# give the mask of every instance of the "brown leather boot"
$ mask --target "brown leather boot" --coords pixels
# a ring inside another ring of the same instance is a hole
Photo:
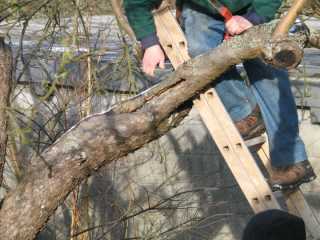
[[[278,168],[274,168],[269,181],[271,185],[272,191],[287,190],[294,189],[300,186],[301,184],[309,182],[315,179],[316,177],[315,173],[314,173],[313,169],[308,160],[286,167]]]
[[[250,115],[243,119],[239,121],[235,122],[235,125],[242,136],[244,140],[245,140],[256,137],[262,134],[265,130],[265,126],[258,106],[256,106]]]

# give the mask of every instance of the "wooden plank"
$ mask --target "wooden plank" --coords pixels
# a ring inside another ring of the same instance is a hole
[[[297,190],[290,192],[289,191],[284,193],[289,211],[290,212],[298,212],[299,216],[301,216],[303,219],[305,223],[307,229],[310,233],[315,239],[320,239],[320,223],[318,218],[307,202],[301,190],[302,189],[297,189]]]
[[[283,192],[286,201],[287,207],[289,212],[293,214],[301,217],[304,221],[308,232],[316,239],[320,239],[320,223],[318,218],[314,212],[310,207],[305,198],[302,191],[299,188],[295,190]],[[269,174],[271,174],[272,170],[270,163],[268,142],[266,141],[257,152],[260,158]]]
[[[249,147],[258,146],[256,145],[260,146],[265,143],[266,139],[264,135],[263,137],[262,135],[251,139],[246,140],[245,143],[247,147]]]
[[[168,8],[164,8],[154,13],[154,17],[155,23],[157,30],[157,34],[160,42],[165,52],[170,60],[172,64],[175,69],[180,65],[191,58],[188,53],[187,42],[183,32],[180,27],[175,18]]]
[[[218,147],[220,151],[227,163],[249,203],[255,212],[259,212],[267,209],[274,208],[280,209],[280,207],[268,184],[267,184],[254,159],[243,140],[224,107],[215,90],[212,89],[201,95],[200,100],[196,100],[194,103],[201,116]]]

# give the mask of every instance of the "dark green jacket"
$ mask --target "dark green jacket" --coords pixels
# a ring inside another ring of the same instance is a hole
[[[124,6],[128,20],[136,35],[137,39],[141,41],[144,48],[149,47],[149,45],[153,45],[156,40],[155,32],[155,28],[151,11],[159,6],[162,1],[160,0],[124,0]],[[218,0],[235,14],[242,15],[254,24],[257,24],[271,20],[280,6],[282,1],[280,0]],[[197,10],[214,15],[219,15],[210,5],[209,0],[177,0],[177,7],[181,7],[183,3],[197,8]]]

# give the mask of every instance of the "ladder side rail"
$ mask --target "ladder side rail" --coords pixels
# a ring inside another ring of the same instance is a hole
[[[255,160],[247,148],[220,100],[217,94],[216,100],[210,100],[215,106],[219,106],[220,112],[212,114],[209,108],[199,107],[198,109],[203,119],[216,141],[220,133],[217,131],[212,129],[212,125],[204,119],[209,118],[217,124],[212,124],[223,128],[224,130],[229,132],[229,139],[226,144],[221,144],[217,143],[219,149],[223,154],[224,145],[228,145],[233,153],[228,155],[227,162],[230,166],[239,166],[234,164],[229,164],[229,162],[240,164],[241,173],[239,172],[238,167],[232,167],[232,169],[238,182],[242,189],[248,200],[255,212],[258,212],[270,208],[280,208],[280,207],[270,188],[259,170],[256,166]],[[187,42],[182,31],[171,12],[167,10],[162,9],[154,13],[157,29],[157,33],[164,50],[175,68],[190,58],[187,51]],[[234,150],[240,145],[246,155],[240,154],[242,162],[238,155],[240,153]],[[207,104],[203,97],[199,99],[198,106],[204,106]],[[224,115],[224,120],[219,122],[214,115]],[[234,138],[234,136],[238,136],[236,143],[229,140]],[[218,138],[221,139],[227,139],[225,135]],[[253,179],[252,175],[256,176]]]

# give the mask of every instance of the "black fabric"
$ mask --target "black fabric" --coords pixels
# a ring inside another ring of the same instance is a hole
[[[154,33],[152,33],[152,34],[148,36],[141,39],[141,45],[144,50],[154,45],[160,44],[159,43],[159,41],[157,35]]]
[[[260,16],[253,10],[251,10],[246,13],[247,14],[241,15],[249,21],[254,25],[257,25],[267,22],[267,19],[265,17],[261,16]]]
[[[306,240],[306,236],[305,227],[304,221],[300,218],[283,211],[277,210],[267,210],[256,215],[251,219],[244,230],[242,240]]]

